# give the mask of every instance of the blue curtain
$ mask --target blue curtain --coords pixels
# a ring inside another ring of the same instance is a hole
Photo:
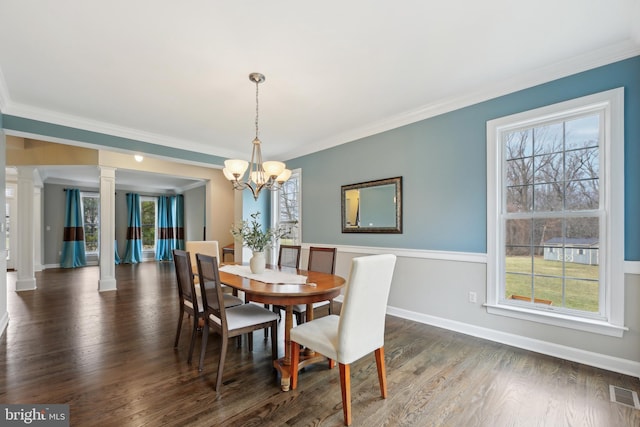
[[[156,248],[156,260],[172,260],[172,249],[184,249],[184,232],[183,195],[175,196],[158,196],[158,232]]]
[[[116,265],[120,264],[121,262],[118,252],[117,240],[115,241],[114,242],[114,260]]]
[[[84,240],[83,217],[81,195],[79,189],[70,189],[65,189],[66,195],[66,204],[64,233],[62,251],[60,262],[61,267],[66,268],[72,268],[86,265],[85,244]]]
[[[128,221],[126,247],[123,263],[138,263],[142,261],[141,221],[140,202],[140,198],[139,194],[129,193],[127,195]]]
[[[184,199],[183,195],[175,195],[175,227],[176,249],[185,250],[184,229]]]

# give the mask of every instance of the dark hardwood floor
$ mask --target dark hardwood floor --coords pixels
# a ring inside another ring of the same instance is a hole
[[[151,263],[116,267],[118,292],[97,293],[98,267],[48,270],[36,274],[38,290],[14,293],[15,273],[8,273],[8,305],[10,317],[9,327],[0,340],[0,403],[40,404],[69,403],[72,426],[338,426],[343,422],[338,369],[329,370],[325,364],[313,366],[301,373],[297,391],[281,392],[270,362],[270,343],[264,341],[261,330],[254,334],[254,352],[230,346],[220,395],[213,390],[219,340],[210,338],[205,371],[198,374],[196,357],[192,366],[186,364],[189,339],[189,322],[184,322],[179,349],[172,348],[178,313],[177,291],[172,263]],[[367,357],[352,365],[353,426],[640,426],[640,411],[609,401],[609,384],[639,391],[639,379],[546,356],[389,316],[385,344],[389,398],[380,399],[374,357]]]

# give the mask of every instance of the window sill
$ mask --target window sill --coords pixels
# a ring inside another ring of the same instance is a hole
[[[627,327],[615,325],[604,321],[580,318],[554,313],[542,312],[521,307],[492,304],[484,304],[488,313],[498,315],[561,327],[579,330],[604,335],[616,337],[622,337],[624,332],[629,330]]]

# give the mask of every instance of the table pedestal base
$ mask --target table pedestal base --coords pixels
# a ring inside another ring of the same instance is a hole
[[[284,357],[273,362],[273,366],[281,374],[281,387],[282,391],[289,391],[290,387],[291,373],[291,367],[290,362],[287,362]],[[298,368],[301,369],[312,364],[324,361],[328,363],[328,359],[324,356],[317,353],[313,353],[310,355],[306,354],[305,349],[300,349],[300,359]]]

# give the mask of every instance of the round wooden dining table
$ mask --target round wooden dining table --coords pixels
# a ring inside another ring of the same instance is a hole
[[[278,271],[301,275],[307,277],[306,283],[302,284],[280,283],[267,283],[245,277],[220,270],[219,275],[221,283],[244,293],[246,302],[252,301],[259,303],[276,305],[285,307],[285,325],[284,332],[285,356],[275,361],[274,366],[281,376],[281,386],[283,391],[289,391],[291,374],[290,367],[291,358],[290,337],[290,331],[293,326],[293,305],[302,304],[307,304],[306,317],[307,321],[313,320],[313,303],[323,301],[330,301],[339,295],[345,283],[345,279],[337,275],[303,270],[293,268],[268,265],[267,268]],[[317,361],[324,356],[317,356],[311,352],[305,352],[301,357],[300,368]]]

